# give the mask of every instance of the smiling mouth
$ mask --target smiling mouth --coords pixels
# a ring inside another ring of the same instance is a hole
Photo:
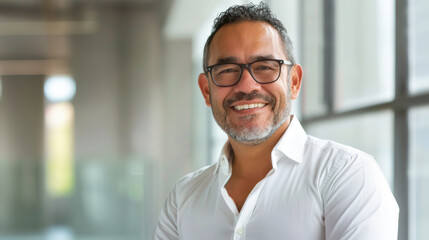
[[[254,104],[247,104],[239,105],[232,107],[236,110],[244,110],[257,108],[261,108],[265,106],[267,104],[261,103],[256,103]]]

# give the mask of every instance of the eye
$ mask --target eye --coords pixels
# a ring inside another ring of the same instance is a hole
[[[267,64],[259,64],[257,65],[252,67],[252,70],[255,71],[274,71],[277,69],[272,66]]]
[[[241,70],[240,69],[237,65],[231,64],[224,64],[226,65],[221,65],[217,66],[213,69],[213,73],[216,75],[234,74],[239,73],[240,73]]]
[[[222,69],[219,73],[219,74],[226,73],[235,73],[239,71],[235,68],[225,68],[227,69]]]
[[[257,65],[259,66],[255,66],[254,70],[273,70],[273,68],[267,65]]]
[[[252,65],[252,71],[259,72],[264,72],[277,71],[279,67],[277,62],[269,60],[265,60],[267,61],[262,61],[254,62]]]

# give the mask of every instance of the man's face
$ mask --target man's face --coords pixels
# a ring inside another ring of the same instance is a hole
[[[235,141],[245,144],[256,145],[266,140],[288,119],[291,105],[291,98],[297,98],[297,92],[292,93],[288,81],[288,69],[286,65],[282,65],[280,78],[276,82],[268,84],[260,84],[255,81],[247,70],[244,70],[240,80],[237,84],[231,87],[219,87],[203,74],[200,75],[199,84],[207,105],[211,106],[214,117],[220,127]],[[210,46],[208,66],[221,62],[248,63],[261,59],[280,59],[287,60],[281,39],[277,31],[267,23],[244,21],[223,26],[215,35]]]

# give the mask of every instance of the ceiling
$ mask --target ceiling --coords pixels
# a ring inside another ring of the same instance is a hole
[[[4,19],[5,16],[12,16],[17,14],[21,15],[26,14],[28,15],[40,13],[40,12],[45,13],[51,11],[68,11],[77,7],[86,6],[128,6],[138,8],[152,8],[161,5],[166,2],[170,2],[170,0],[0,0],[0,19]]]
[[[90,34],[97,30],[97,12],[105,7],[110,8],[120,7],[123,9],[154,9],[162,11],[163,4],[169,3],[169,0],[0,0],[0,75],[14,75],[43,74],[46,69],[56,69],[63,72],[66,69],[67,61],[70,51],[68,43],[69,36],[77,34]]]

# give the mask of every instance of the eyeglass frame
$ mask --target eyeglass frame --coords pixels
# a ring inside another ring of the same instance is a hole
[[[210,76],[214,84],[219,87],[231,87],[237,84],[241,79],[242,75],[244,71],[244,68],[247,69],[250,74],[255,81],[260,84],[269,84],[275,82],[280,78],[281,72],[281,67],[283,64],[288,66],[292,66],[295,65],[291,62],[286,60],[278,59],[259,59],[252,62],[243,64],[237,63],[219,63],[206,67],[206,72],[210,73]],[[264,61],[274,61],[278,63],[279,65],[279,72],[278,76],[275,80],[267,82],[261,82],[256,79],[253,74],[251,69],[251,65],[257,62],[261,62]],[[233,64],[239,66],[241,71],[240,75],[235,83],[228,85],[220,85],[214,80],[212,71],[214,67],[222,65],[226,65],[227,64]]]

